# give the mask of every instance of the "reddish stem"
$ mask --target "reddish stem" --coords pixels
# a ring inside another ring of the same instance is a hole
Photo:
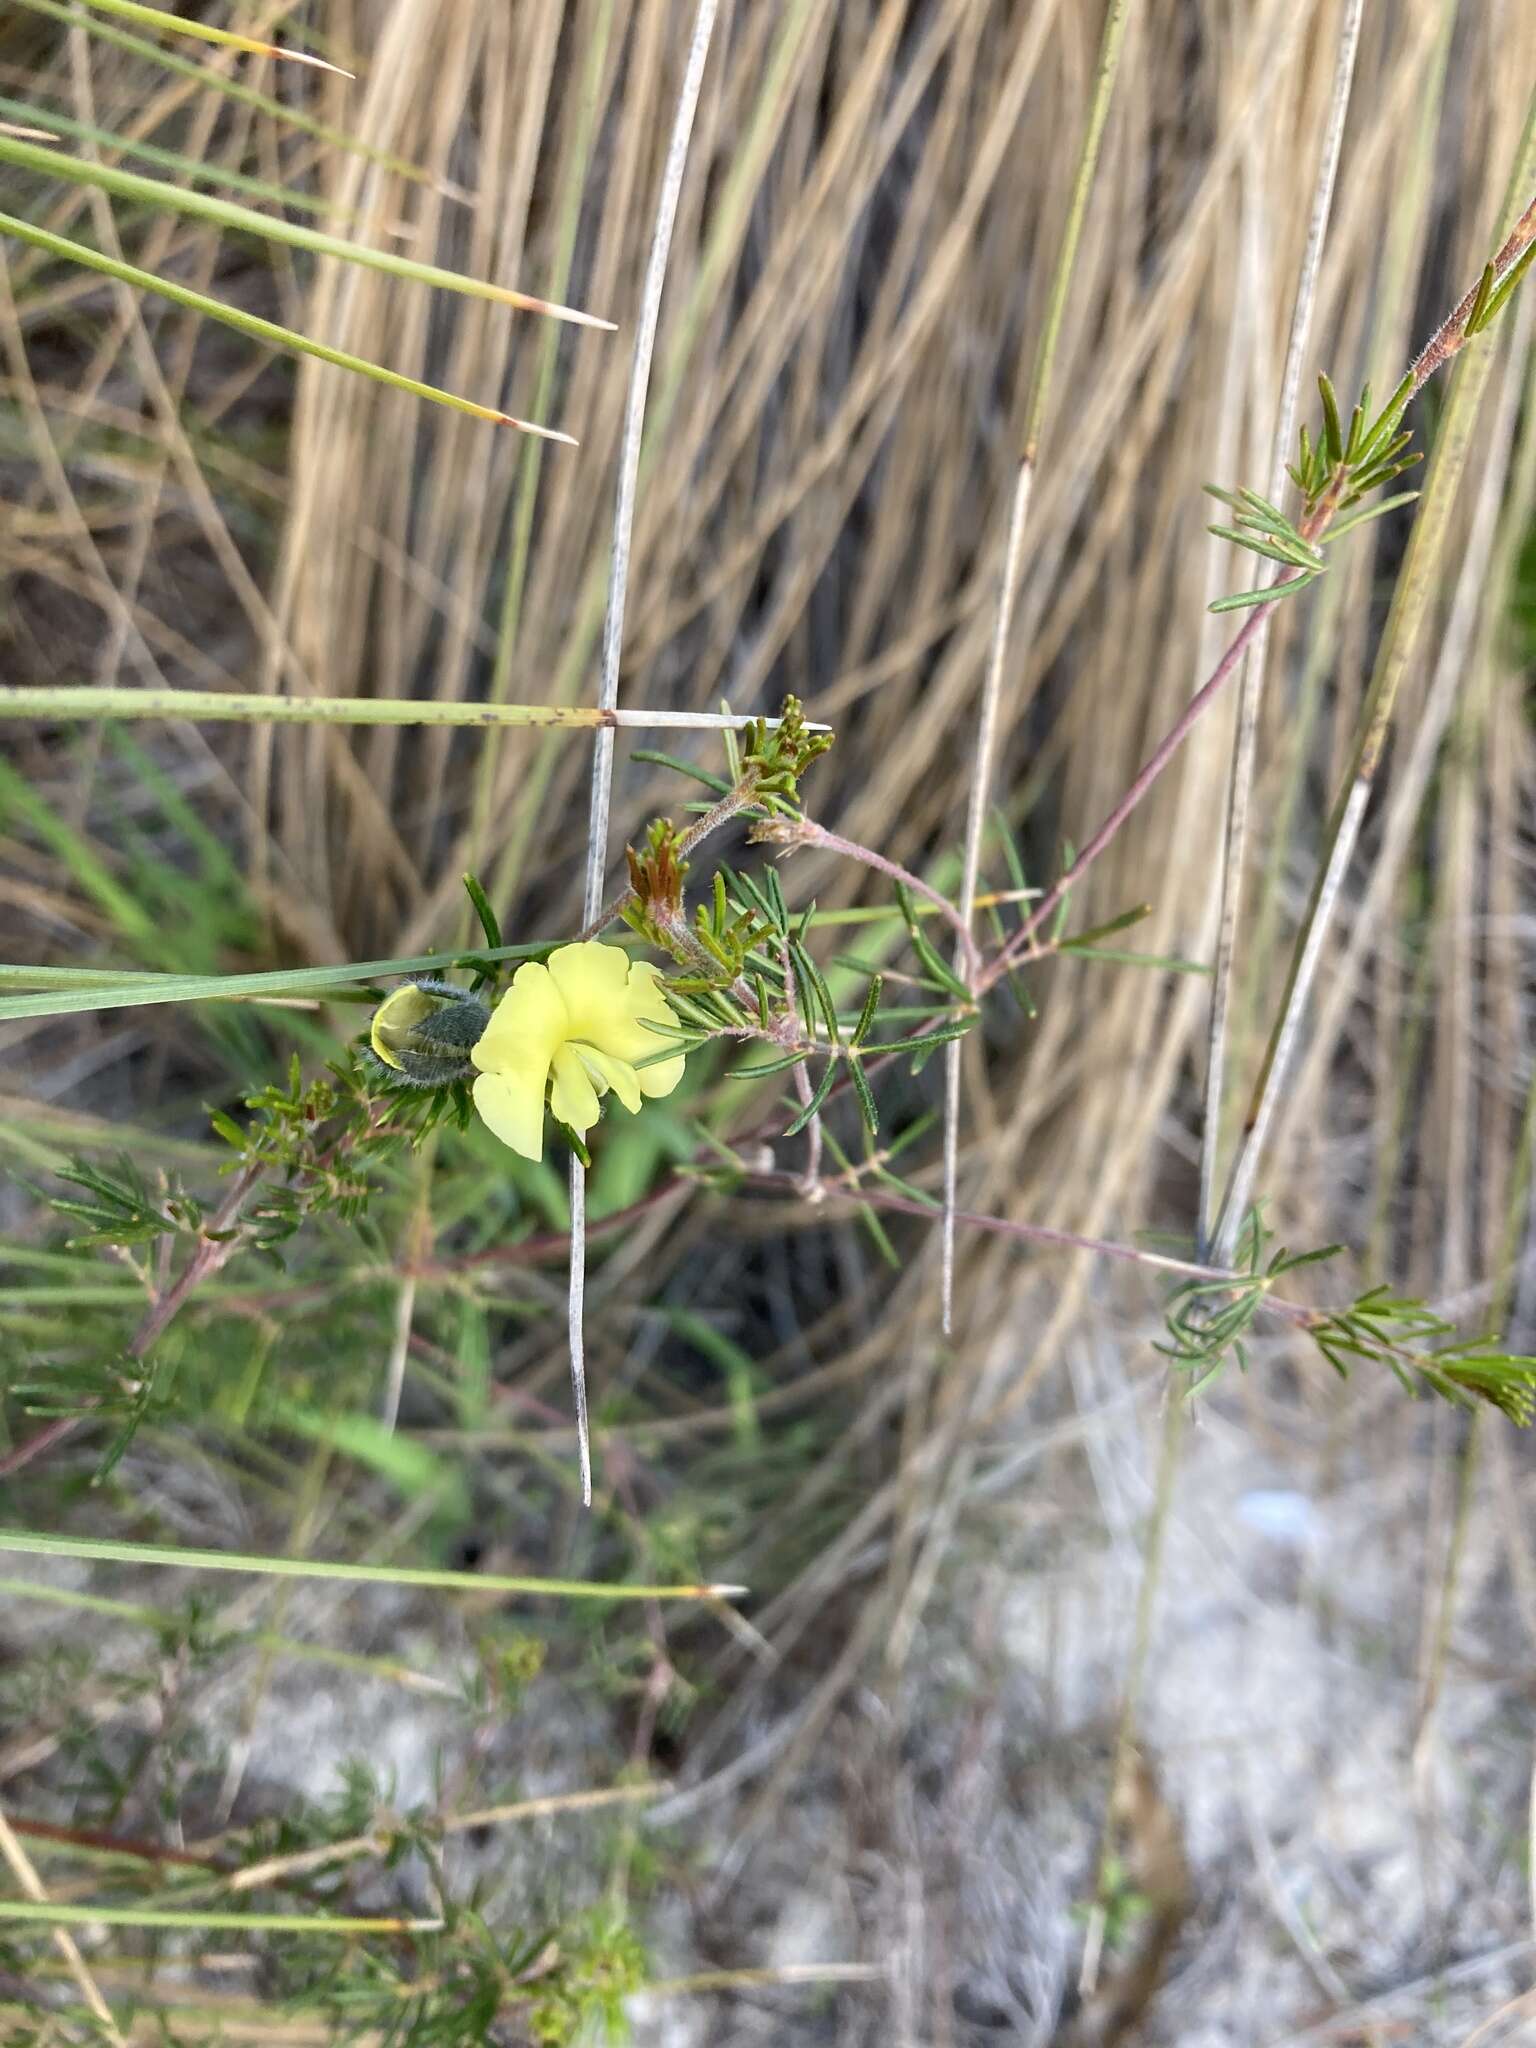
[[[1028,953],[1035,933],[1054,913],[1068,892],[1114,839],[1167,766],[1192,729],[1240,665],[1242,657],[1279,600],[1274,598],[1253,607],[1246,621],[1207,680],[1195,694],[1104,821],[1074,861],[1025,918],[1020,929],[984,969],[978,981],[978,994],[987,991]],[[1302,573],[1298,571],[1277,580],[1276,590]]]
[[[127,1348],[127,1357],[141,1362],[197,1286],[220,1270],[241,1244],[237,1236],[215,1239],[207,1233],[221,1233],[231,1228],[250,1189],[260,1177],[260,1167],[248,1166],[241,1171],[203,1231],[179,1278],[152,1302]],[[90,1416],[91,1407],[57,1418],[0,1459],[0,1479],[8,1478],[54,1450]]]

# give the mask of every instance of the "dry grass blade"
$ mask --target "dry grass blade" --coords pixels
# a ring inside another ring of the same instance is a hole
[[[1198,1212],[1199,1242],[1203,1249],[1213,1221],[1232,985],[1269,632],[1267,619],[1247,656],[1239,684],[1238,721],[1233,753],[1221,871],[1221,901],[1204,1091]],[[1312,331],[1322,256],[1350,99],[1364,0],[1346,0],[1340,24],[1332,91],[1285,355],[1266,493],[1272,504],[1281,504],[1287,485],[1286,469],[1294,444],[1303,362]]]
[[[599,1811],[618,1806],[644,1805],[665,1795],[671,1789],[666,1783],[629,1785],[548,1795],[447,1816],[433,1826],[445,1838],[497,1826],[540,1820],[567,1814]],[[378,1832],[326,1843],[319,1847],[244,1865],[229,1880],[225,1889],[236,1893],[262,1887],[344,1862],[389,1854],[390,1837]]]
[[[53,1938],[68,1970],[105,2039],[116,2048],[125,2048],[124,2039],[98,1986],[68,1930],[61,1926],[54,1929]],[[4,1812],[0,1809],[0,1854],[27,1899],[37,1905],[48,1904],[48,1894]]]
[[[1111,0],[1105,18],[1094,91],[1062,244],[1053,277],[1045,325],[1038,350],[1020,459],[1011,496],[996,612],[983,683],[974,762],[970,778],[959,907],[967,933],[974,919],[983,836],[991,802],[1003,673],[1008,654],[1015,599],[1041,434],[1044,427],[1060,335],[1125,31],[1129,0]],[[962,1045],[958,1039],[946,1049],[941,1295],[941,1325],[947,1336],[952,1328]],[[969,964],[957,954],[957,968],[969,971]]]

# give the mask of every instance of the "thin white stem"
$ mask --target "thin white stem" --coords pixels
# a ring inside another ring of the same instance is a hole
[[[600,711],[613,711],[617,704],[627,589],[646,401],[670,244],[718,1],[699,0],[663,176],[636,334],[622,438],[598,706]],[[585,1168],[573,1156],[570,1173],[571,1238],[568,1325],[584,1506],[592,1503],[592,1479],[584,1362],[585,1230]],[[606,863],[612,778],[613,732],[608,726],[598,731],[593,762],[582,923],[589,924],[600,914]]]
[[[981,849],[991,791],[1002,680],[1034,475],[1070,287],[1112,95],[1129,11],[1129,0],[1110,0],[1104,21],[1089,113],[1033,373],[1020,459],[1013,490],[999,596],[979,712],[976,753],[970,785],[960,907],[966,934],[956,962],[970,985],[976,982],[971,934]],[[952,1330],[962,1043],[957,1039],[946,1048],[941,1300],[943,1332]]]
[[[1197,1241],[1202,1254],[1212,1221],[1234,965],[1269,627],[1267,615],[1250,650],[1240,680],[1238,717],[1231,768],[1222,873],[1220,918],[1210,1019],[1202,1130]],[[1286,466],[1294,433],[1302,366],[1312,327],[1322,252],[1330,213],[1358,46],[1363,0],[1345,0],[1327,125],[1297,288],[1282,378],[1268,487],[1270,500],[1277,503],[1286,485]],[[1260,587],[1272,582],[1274,571],[1265,566]]]
[[[624,624],[645,410],[669,249],[718,0],[700,0],[664,171],[635,341],[621,445],[607,607],[602,646],[598,710],[611,711],[617,707]],[[592,778],[583,922],[590,922],[601,906],[612,780],[613,737],[609,729],[601,729],[596,742]]]
[[[992,783],[1002,677],[1010,632],[1035,466],[1032,446],[1020,460],[1013,490],[998,603],[983,686],[975,760],[970,785],[959,909],[963,929],[955,953],[957,969],[971,981],[974,958],[973,925],[982,844]],[[941,1325],[946,1336],[952,1330],[955,1251],[962,1040],[956,1038],[945,1049]]]
[[[380,1420],[386,1434],[392,1434],[397,1426],[409,1349],[417,1290],[417,1280],[414,1272],[403,1277],[397,1294],[395,1323],[385,1377],[385,1388]]]
[[[1328,861],[1265,1084],[1255,1113],[1242,1139],[1216,1225],[1212,1256],[1219,1263],[1229,1258],[1251,1198],[1256,1169],[1276,1113],[1323,948],[1358,837],[1371,785],[1369,777],[1357,777],[1351,788]]]

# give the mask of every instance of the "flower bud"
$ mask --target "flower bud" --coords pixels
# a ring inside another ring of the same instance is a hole
[[[374,1013],[370,1029],[371,1052],[394,1084],[436,1088],[474,1077],[475,1070],[468,1053],[483,1034],[490,1015],[488,1003],[470,991],[434,978],[404,983],[389,994]]]

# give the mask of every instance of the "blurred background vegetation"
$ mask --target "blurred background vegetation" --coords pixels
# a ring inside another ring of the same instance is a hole
[[[1287,1333],[1262,1335],[1170,1451],[1156,1277],[962,1232],[953,1338],[940,1336],[934,1225],[690,1178],[703,1142],[771,1129],[783,1086],[700,1056],[679,1094],[597,1134],[586,1320],[599,1500],[580,1512],[564,1350],[565,1182],[470,1128],[381,1162],[365,1218],[317,1215],[273,1262],[237,1257],[169,1324],[122,1456],[107,1377],[144,1313],[147,1264],[65,1244],[60,1174],[82,1157],[115,1188],[221,1190],[209,1116],[335,1056],[367,1011],[308,997],[50,1014],[0,1022],[1,1520],[23,1530],[378,1566],[379,1583],[229,1579],[115,1563],[11,1556],[0,1596],[0,1810],[10,1898],[192,1916],[162,1931],[85,1920],[72,1960],[47,1926],[0,1920],[5,2040],[570,2041],[627,2021],[652,2042],[1343,2041],[1518,2039],[1531,2011],[1529,1800],[1536,1596],[1528,1445],[1368,1374],[1341,1384]],[[555,447],[269,344],[10,235],[0,241],[0,637],[4,680],[464,702],[593,702],[629,348],[693,10],[661,0],[313,0],[184,10],[344,65],[355,79],[170,37],[113,11],[26,0],[0,19],[0,122],[56,131],[59,148],[613,319],[618,335],[545,320],[0,161],[0,210],[351,354],[576,437]],[[622,674],[626,705],[767,713],[792,691],[838,738],[805,787],[817,818],[954,893],[1028,386],[1095,81],[1100,0],[723,0],[683,183],[648,405]],[[1105,815],[1232,636],[1206,605],[1254,578],[1208,527],[1207,482],[1263,486],[1344,8],[1339,0],[1135,0],[1066,312],[1004,679],[996,801],[1036,880]],[[1528,675],[1536,648],[1531,294],[1503,319],[1446,557],[1259,1184],[1268,1223],[1291,1245],[1350,1244],[1329,1303],[1382,1278],[1531,1349]],[[579,927],[591,746],[581,733],[163,723],[3,727],[0,950],[17,965],[219,974],[413,956],[471,942],[463,872],[479,874],[511,943]],[[1073,899],[1079,928],[1151,905],[1127,944],[1155,964],[1056,957],[965,1041],[962,1204],[1002,1220],[1190,1248],[1215,937],[1233,705],[1219,704]],[[1536,17],[1511,0],[1398,0],[1365,11],[1306,372],[1384,391],[1485,265],[1536,85]],[[1275,1012],[1413,513],[1369,525],[1274,622],[1229,1060],[1233,1129]],[[410,1587],[405,1567],[636,1583],[743,1582],[751,1602],[571,1601]],[[779,871],[792,905],[871,915],[845,943],[888,964],[902,936],[878,876],[812,848]],[[918,1190],[936,1195],[937,1062],[882,1098]],[[696,792],[619,736],[613,845]],[[1411,421],[1431,447],[1445,389],[1428,387]],[[671,749],[718,773],[719,746],[687,736]]]

